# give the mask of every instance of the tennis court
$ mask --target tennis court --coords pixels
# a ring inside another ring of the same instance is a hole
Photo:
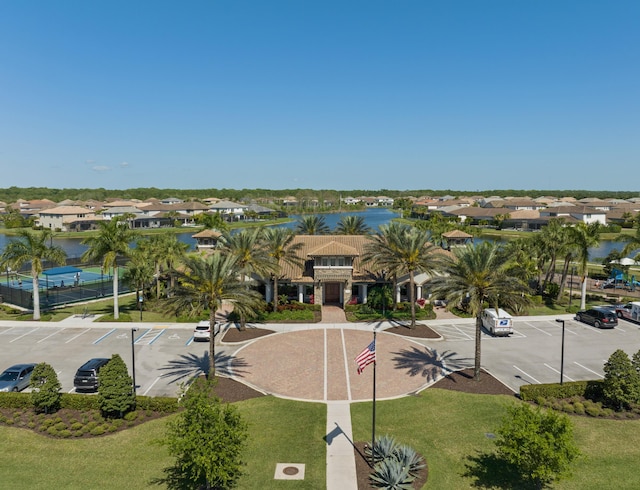
[[[95,267],[84,269],[68,266],[64,266],[46,270],[39,276],[39,283],[40,289],[62,288],[75,287],[104,282],[112,280],[111,274],[104,274],[99,267]],[[33,291],[33,282],[31,276],[27,274],[19,274],[15,273],[10,280],[9,286],[29,291]]]

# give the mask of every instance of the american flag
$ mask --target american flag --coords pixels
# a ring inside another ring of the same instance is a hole
[[[357,366],[357,370],[358,374],[361,374],[366,366],[370,364],[375,362],[376,358],[375,351],[375,338],[355,359]]]

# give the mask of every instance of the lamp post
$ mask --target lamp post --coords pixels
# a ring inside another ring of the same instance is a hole
[[[135,343],[135,337],[134,339],[135,332],[139,329],[135,328],[131,328],[131,339],[132,361],[132,370],[133,392],[135,397],[136,395],[136,386],[135,365],[135,351],[134,347]]]
[[[556,323],[557,322],[562,324],[562,331],[561,352],[561,356],[560,377],[560,383],[562,386],[563,382],[563,377],[564,355],[564,350],[565,328],[565,321],[561,319],[556,319]]]
[[[139,294],[138,302],[139,306],[140,318],[141,323],[143,319],[142,317],[143,296],[141,291]]]

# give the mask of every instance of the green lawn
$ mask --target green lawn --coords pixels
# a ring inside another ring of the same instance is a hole
[[[54,439],[35,434],[28,430],[0,426],[0,487],[14,490],[29,489],[73,489],[165,488],[153,484],[152,480],[163,477],[163,469],[172,462],[165,448],[153,442],[163,437],[167,417],[112,435],[89,439]],[[326,448],[323,438],[326,426],[326,405],[283,400],[267,396],[236,404],[250,427],[249,445],[245,457],[247,464],[239,489],[279,488],[296,489],[317,489],[325,487],[325,470]],[[301,482],[284,481],[274,482],[273,477],[276,463],[302,463],[306,465],[305,480]]]
[[[508,403],[522,403],[507,396],[473,395],[430,388],[418,396],[376,403],[377,435],[391,434],[400,442],[408,444],[425,456],[429,467],[429,479],[425,488],[470,489],[477,483],[476,479],[468,475],[472,463],[470,459],[493,453],[495,445],[487,435],[497,430]],[[640,458],[640,421],[614,420],[602,420],[576,416],[571,418],[575,426],[576,441],[583,455],[573,467],[574,477],[557,483],[553,488],[582,490],[589,489],[638,489],[637,462]],[[355,440],[369,440],[371,436],[371,403],[352,404],[352,420]],[[495,473],[489,471],[479,488],[518,488],[517,482],[507,487],[496,486]]]
[[[2,488],[20,489],[61,488],[69,489],[156,488],[151,481],[163,476],[162,469],[172,462],[165,448],[154,443],[164,435],[165,417],[123,432],[88,440],[59,440],[37,435],[25,429],[0,427],[0,479]],[[495,487],[494,472],[472,471],[472,460],[491,455],[494,450],[493,440],[486,436],[496,430],[509,403],[522,403],[508,396],[474,395],[430,388],[417,396],[377,403],[377,435],[390,434],[424,454],[429,467],[429,478],[426,488],[469,489],[477,482],[469,473],[485,475],[479,488],[518,488],[517,481],[508,487]],[[325,488],[326,445],[323,439],[326,429],[326,406],[321,404],[262,397],[238,403],[238,409],[249,425],[250,437],[245,459],[247,463],[239,489],[318,489]],[[574,476],[557,484],[553,488],[570,490],[638,489],[637,462],[640,458],[640,421],[594,419],[574,416],[576,441],[583,454],[574,466]],[[369,440],[371,434],[371,402],[352,404],[352,421],[355,441]],[[273,481],[276,463],[302,463],[306,464],[305,481]]]

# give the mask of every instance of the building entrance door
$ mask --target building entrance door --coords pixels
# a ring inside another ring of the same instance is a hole
[[[340,295],[341,289],[340,291],[341,283],[324,283],[324,304],[340,304]]]

